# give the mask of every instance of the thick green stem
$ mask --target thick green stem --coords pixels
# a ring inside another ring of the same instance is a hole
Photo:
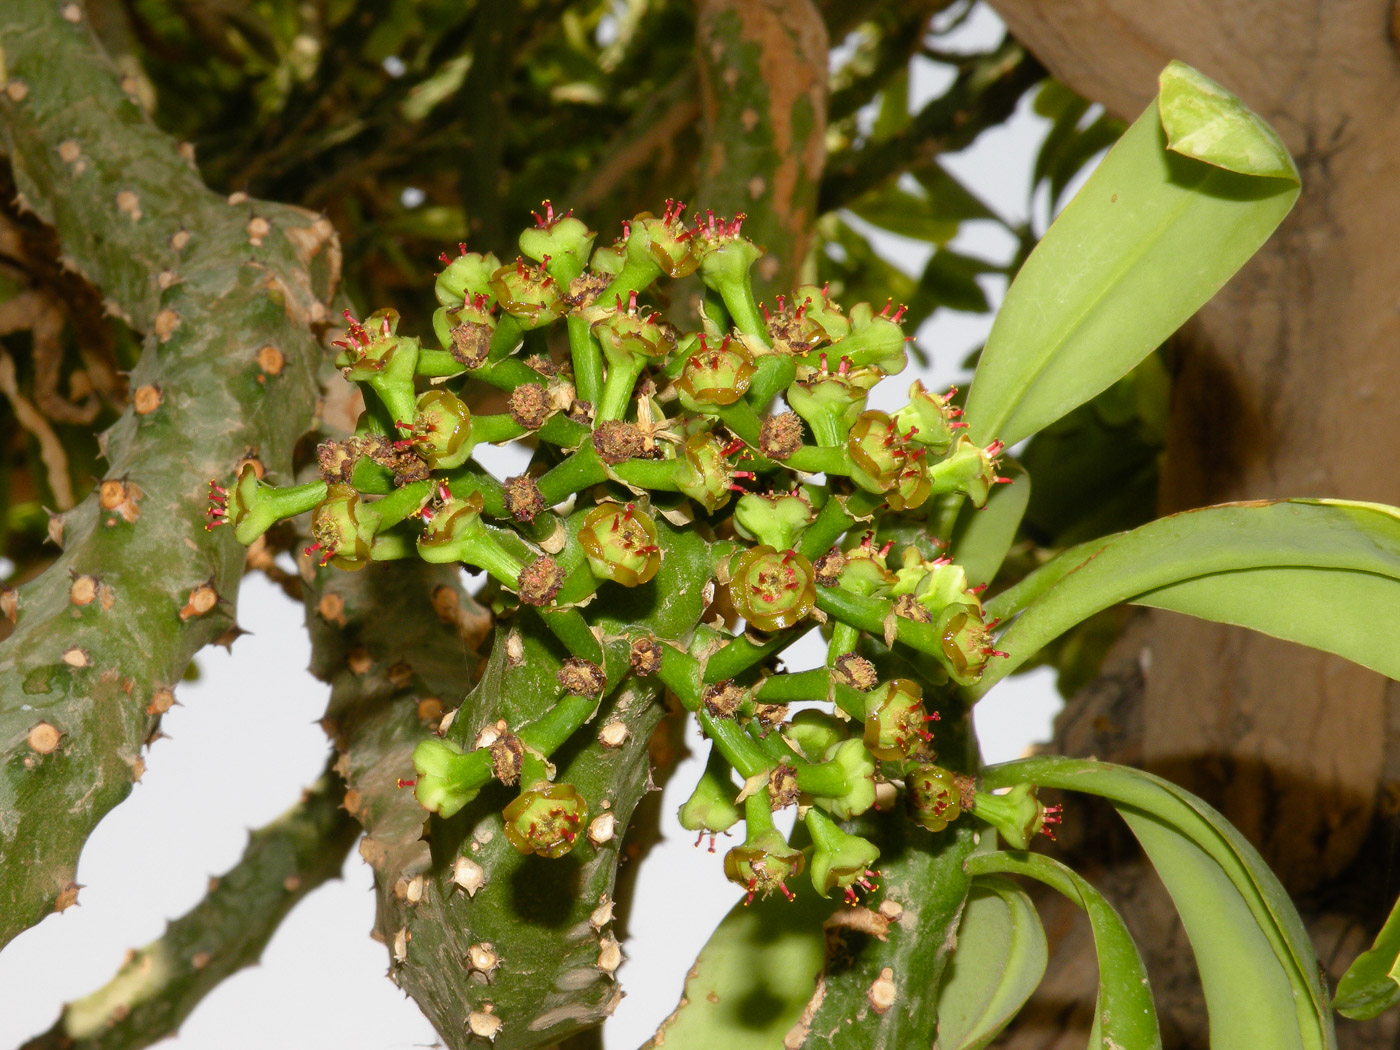
[[[567,318],[566,323],[577,399],[597,404],[603,380],[603,362],[601,346],[592,334],[589,323],[582,315],[570,314]]]

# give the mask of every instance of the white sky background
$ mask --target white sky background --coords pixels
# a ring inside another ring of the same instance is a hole
[[[318,725],[329,689],[306,673],[309,651],[301,610],[259,575],[251,575],[243,582],[239,622],[252,633],[236,642],[232,657],[215,648],[199,654],[200,680],[177,689],[180,704],[164,718],[165,739],[148,754],[145,778],[93,834],[79,864],[80,906],[46,920],[13,941],[0,956],[0,1047],[16,1045],[53,1024],[63,1002],[85,995],[111,979],[126,950],[160,937],[166,919],[182,915],[204,895],[208,878],[235,865],[246,843],[246,830],[270,822],[321,773],[328,745]],[[436,1034],[414,1005],[386,977],[387,951],[367,937],[374,916],[370,871],[352,851],[343,878],[312,893],[285,921],[264,954],[263,963],[229,978],[196,1009],[176,1039],[159,1044],[172,1050],[240,1050],[249,1046],[396,1050],[437,1044]],[[645,1040],[676,1004],[686,971],[715,924],[737,897],[721,871],[721,855],[696,851],[673,815],[701,772],[706,746],[695,733],[695,754],[674,776],[664,802],[666,840],[652,852],[640,877],[621,979],[628,994],[604,1033],[609,1050],[630,1050]],[[1014,119],[944,162],[997,211],[1014,221],[1026,216],[1030,163],[1045,123],[1029,111],[1029,95]],[[989,762],[1016,757],[1033,741],[1046,739],[1058,702],[1048,670],[1007,680],[976,708],[976,727]],[[961,379],[957,364],[984,339],[991,317],[939,311],[917,334],[934,361],[924,380],[933,388]],[[992,223],[968,223],[951,247],[1000,260],[1014,250],[1009,237]],[[947,46],[966,51],[995,45],[1002,30],[996,16],[983,7]],[[930,252],[928,245],[880,233],[891,260],[916,275]],[[910,87],[913,108],[942,91],[953,74],[924,62]],[[915,370],[889,381],[871,403],[899,405]],[[822,662],[822,646],[811,643],[786,661],[795,670]],[[995,304],[1002,299],[1004,280],[988,278],[984,285]]]

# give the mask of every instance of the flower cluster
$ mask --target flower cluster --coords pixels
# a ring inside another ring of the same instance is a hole
[[[433,346],[398,332],[399,315],[389,308],[348,324],[335,364],[363,390],[366,407],[354,436],[318,448],[319,480],[279,490],[246,470],[230,488],[210,483],[210,528],[227,523],[245,544],[285,517],[311,512],[311,559],[346,569],[403,557],[466,565],[490,574],[500,615],[531,606],[568,651],[545,717],[513,731],[502,723],[470,746],[432,736],[415,751],[416,796],[426,808],[451,818],[493,778],[520,791],[503,813],[505,835],[519,850],[553,858],[578,847],[590,804],[573,785],[555,781],[549,758],[627,676],[657,677],[700,722],[713,744],[706,770],[680,815],[701,843],[744,823],[744,839],[724,856],[724,871],[750,895],[785,894],[805,871],[816,893],[854,899],[874,885],[877,846],[841,825],[900,793],[914,822],[936,833],[967,810],[993,823],[1017,845],[1057,819],[1026,790],[1012,796],[982,795],[970,778],[935,765],[939,713],[999,655],[980,591],[946,555],[950,525],[962,504],[981,508],[998,482],[1002,445],[976,447],[964,436],[953,394],[932,394],[915,381],[905,406],[892,413],[868,407],[871,389],[906,366],[903,308],[858,303],[843,311],[823,287],[805,286],[768,304],[755,301],[749,271],[762,252],[742,235],[742,218],[684,221],[684,206],[669,201],[661,216],[638,214],[615,243],[599,247],[583,222],[546,204],[511,261],[460,249],[437,277]],[[692,638],[663,638],[640,622],[629,637],[631,666],[610,678],[589,620],[589,599],[612,588],[654,588],[679,521],[707,537],[712,557],[692,586],[714,598]],[[688,330],[665,308],[657,280],[696,276],[705,289],[704,307]],[[775,657],[813,626],[829,640],[826,667],[782,674]],[[496,478],[473,458],[476,447],[527,441],[533,465],[518,477]],[[801,816],[792,839],[777,831],[772,813],[794,804]],[[473,413],[486,390],[505,395],[505,412]]]

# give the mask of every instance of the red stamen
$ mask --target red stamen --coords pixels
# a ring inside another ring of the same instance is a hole
[[[416,779],[411,780],[397,777],[396,782],[397,787],[401,789],[404,788],[416,786]]]

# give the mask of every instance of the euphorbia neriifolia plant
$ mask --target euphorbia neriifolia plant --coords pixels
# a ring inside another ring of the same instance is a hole
[[[1185,512],[1066,552],[1007,589],[987,593],[1013,540],[1032,483],[1007,451],[1117,381],[1211,296],[1280,223],[1300,191],[1297,170],[1270,128],[1217,85],[1176,62],[1162,74],[1160,96],[1115,146],[1024,265],[996,321],[964,403],[915,381],[896,411],[869,408],[871,389],[906,368],[906,337],[896,303],[839,303],[817,285],[756,302],[749,275],[763,252],[744,236],[741,217],[642,212],[605,243],[579,218],[545,205],[512,260],[462,249],[443,258],[432,333],[403,333],[392,307],[347,323],[334,360],[364,401],[354,435],[319,444],[315,479],[277,485],[253,463],[209,485],[208,519],[247,545],[280,521],[308,513],[305,574],[335,598],[331,574],[409,560],[481,571],[495,623],[487,661],[465,697],[419,697],[422,734],[401,766],[342,763],[381,883],[380,918],[396,981],[418,1000],[449,1045],[550,1046],[607,1016],[619,998],[613,884],[636,805],[650,784],[648,753],[667,696],[703,729],[710,751],[679,820],[722,858],[740,899],[703,952],[657,1042],[679,1047],[984,1047],[1014,1015],[1045,971],[1045,936],[1016,874],[1047,882],[1086,910],[1102,965],[1091,1046],[1159,1046],[1153,999],[1137,950],[1113,907],[1079,875],[1029,848],[1061,818],[1041,789],[1098,793],[1120,809],[1176,900],[1198,957],[1217,1046],[1330,1047],[1331,1007],[1296,912],[1254,850],[1206,804],[1167,782],[1129,768],[1047,757],[982,768],[969,729],[969,707],[1054,638],[1097,611],[1125,600],[1241,624],[1333,651],[1400,678],[1400,653],[1379,630],[1400,602],[1400,521],[1392,508],[1307,498]],[[1353,976],[1349,1002],[1358,1012],[1384,1003],[1385,942]],[[402,631],[418,614],[401,591],[393,607],[361,607],[359,631]],[[528,452],[519,474],[494,476],[473,453],[511,442]],[[63,761],[63,726],[33,727],[35,766]],[[820,631],[826,660],[807,670],[783,667],[790,646]],[[380,733],[376,711],[334,718],[335,734]],[[423,588],[418,607],[451,619],[453,593]],[[321,601],[318,616],[344,625],[345,603]]]

